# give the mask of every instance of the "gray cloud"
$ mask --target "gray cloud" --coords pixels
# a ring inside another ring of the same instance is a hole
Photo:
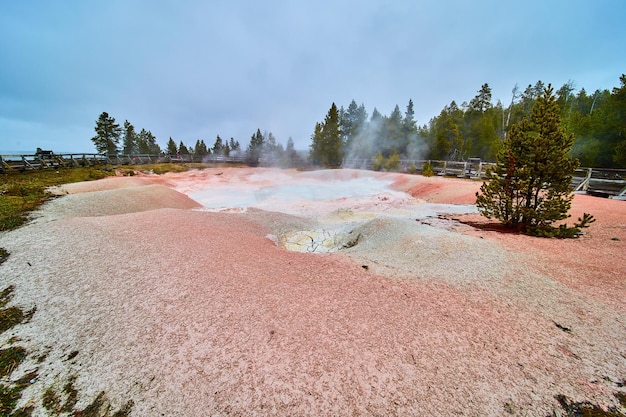
[[[451,101],[469,101],[485,81],[491,85],[495,99],[508,103],[515,82],[523,87],[540,79],[559,86],[571,79],[588,90],[617,86],[626,66],[626,58],[620,52],[626,38],[620,19],[626,8],[622,1],[529,1],[518,5],[492,1],[396,2],[366,1],[266,2],[240,1],[111,1],[103,4],[75,1],[55,3],[42,1],[4,2],[0,7],[0,50],[4,59],[0,69],[0,151],[29,150],[39,146],[64,151],[92,151],[93,126],[99,114],[105,110],[121,123],[127,118],[138,128],[151,129],[162,146],[170,136],[191,145],[198,138],[211,143],[217,135],[246,143],[257,128],[272,132],[283,145],[292,136],[298,148],[307,149],[315,123],[323,119],[332,102],[346,106],[353,99],[388,115],[397,103],[403,109],[412,97],[418,122],[423,125]]]

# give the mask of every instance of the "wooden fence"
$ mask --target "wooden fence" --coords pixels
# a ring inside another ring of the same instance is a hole
[[[622,200],[626,200],[626,169],[580,168],[575,171],[572,186],[573,192],[582,193]],[[467,161],[412,160],[400,160],[399,172],[417,173],[421,174],[425,165],[429,164],[435,175],[442,176],[453,176],[461,178],[486,179],[486,172],[489,167],[496,164],[481,161],[477,159],[471,159]],[[374,170],[374,160],[358,159],[344,161],[343,168],[350,168]]]
[[[133,155],[109,155],[82,153],[55,154],[48,151],[31,155],[0,155],[0,173],[38,169],[69,167],[79,167],[105,165],[134,165],[160,163],[231,163],[246,164],[246,157],[242,155],[232,156],[221,156],[211,155],[205,156],[183,155],[178,156],[145,154]],[[577,192],[623,200],[626,200],[626,169],[581,168],[576,170],[572,185],[572,189]],[[462,178],[485,179],[486,170],[494,164],[474,159],[463,161],[417,160],[402,159],[397,170],[403,172],[421,174],[425,165],[429,164],[435,175],[442,176],[453,176]],[[351,159],[344,161],[342,167],[346,168],[374,170],[374,159]],[[265,166],[271,165],[270,160],[262,160],[260,165]]]
[[[604,196],[615,199],[626,200],[626,170],[622,169],[579,168],[576,172],[573,185],[575,192],[587,193],[593,195]]]
[[[79,167],[105,165],[133,165],[163,163],[245,163],[245,158],[242,156],[217,156],[211,155],[205,156],[183,155],[178,156],[147,154],[125,155],[116,155],[90,154],[86,153],[80,154],[76,153],[56,154],[50,152],[46,152],[41,154],[23,155],[0,155],[0,172],[21,171],[37,169],[69,167]]]

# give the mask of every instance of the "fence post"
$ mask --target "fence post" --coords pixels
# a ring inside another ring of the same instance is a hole
[[[592,168],[587,168],[587,174],[584,180],[579,184],[575,190],[576,191],[582,191],[587,192],[589,184],[592,174]]]

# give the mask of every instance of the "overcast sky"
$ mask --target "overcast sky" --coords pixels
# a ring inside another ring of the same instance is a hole
[[[588,92],[620,86],[619,78],[626,70],[626,0],[527,0],[523,1],[443,0],[350,1],[244,0],[122,0],[92,1],[0,0],[0,153],[35,150],[36,146],[58,152],[96,152],[92,142],[96,118],[105,110],[121,125],[127,119],[138,129],[150,130],[163,148],[170,136],[191,146],[201,138],[211,147],[217,135],[225,139],[236,138],[245,148],[256,129],[271,132],[283,146],[291,136],[298,149],[308,149],[315,123],[323,120],[332,102],[346,108],[353,99],[371,114],[374,107],[387,116],[398,103],[403,114],[410,98],[414,101],[416,122],[424,125],[454,99],[459,104],[474,97],[484,82],[491,86],[494,100],[508,104],[516,82],[521,89],[540,80],[557,88],[572,79],[577,91],[584,87]]]

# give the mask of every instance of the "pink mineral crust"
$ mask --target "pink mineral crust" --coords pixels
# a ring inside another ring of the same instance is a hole
[[[75,374],[80,393],[78,407],[87,405],[103,390],[116,408],[132,398],[134,416],[244,415],[248,416],[415,415],[550,415],[558,406],[556,394],[609,407],[618,404],[614,394],[626,378],[626,202],[576,195],[572,212],[574,219],[588,211],[598,218],[583,237],[567,240],[541,239],[496,231],[489,221],[473,213],[419,218],[416,210],[448,204],[473,204],[479,181],[348,170],[304,172],[241,168],[212,169],[199,171],[117,178],[65,186],[59,191],[71,195],[49,202],[26,227],[0,235],[0,245],[12,254],[0,268],[3,285],[16,285],[14,304],[38,308],[31,321],[14,331],[35,357],[47,354],[42,364],[26,363],[23,368],[39,368],[39,378],[24,394],[33,398]],[[389,182],[391,188],[367,201],[362,195],[315,203],[296,200],[282,212],[256,207],[238,210],[202,210],[189,196],[208,186],[217,193],[239,187],[244,192],[254,184],[268,186],[313,181],[345,181],[371,178]],[[368,220],[358,226],[360,239],[355,246],[328,255],[286,251],[279,243],[283,233],[329,225],[349,217]]]

